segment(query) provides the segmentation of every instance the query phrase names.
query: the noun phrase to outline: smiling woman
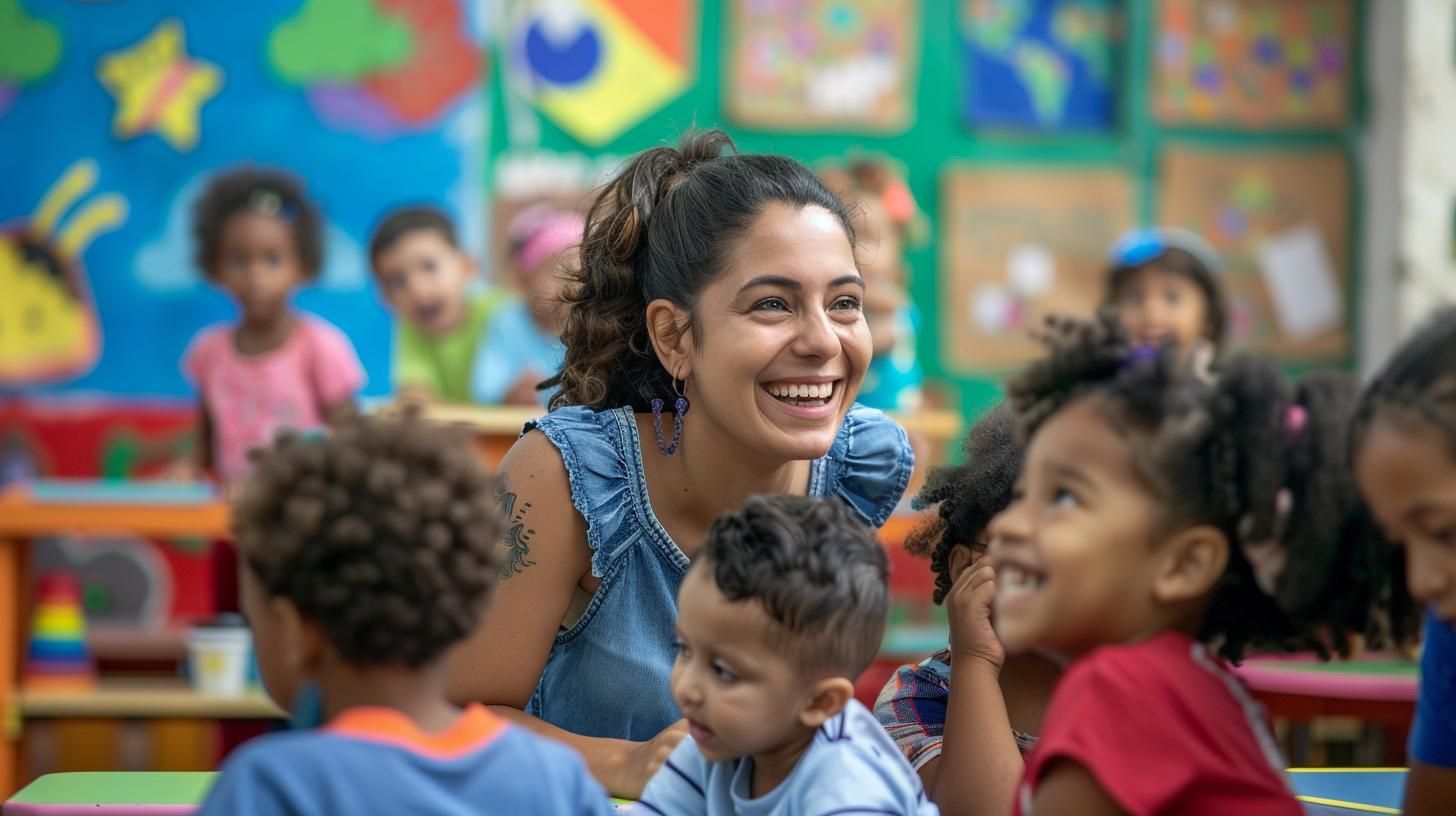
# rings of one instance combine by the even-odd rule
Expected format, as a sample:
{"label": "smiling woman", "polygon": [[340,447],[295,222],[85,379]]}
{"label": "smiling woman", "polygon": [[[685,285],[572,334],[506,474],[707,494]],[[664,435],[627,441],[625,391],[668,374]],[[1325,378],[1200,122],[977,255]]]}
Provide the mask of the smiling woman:
{"label": "smiling woman", "polygon": [[855,263],[852,229],[844,206],[808,169],[787,157],[736,154],[726,134],[710,130],[640,154],[600,191],[588,216],[563,337],[567,350],[550,413],[529,428],[503,461],[506,565],[492,615],[455,660],[451,689],[458,699],[482,701],[528,727],[572,744],[614,795],[634,796],[687,731],[669,691],[678,587],[712,520],[756,494],[835,495],[867,526],[883,525],[906,488],[914,460],[904,431],[881,413],[854,404],[872,353],[862,309],[864,284]]}

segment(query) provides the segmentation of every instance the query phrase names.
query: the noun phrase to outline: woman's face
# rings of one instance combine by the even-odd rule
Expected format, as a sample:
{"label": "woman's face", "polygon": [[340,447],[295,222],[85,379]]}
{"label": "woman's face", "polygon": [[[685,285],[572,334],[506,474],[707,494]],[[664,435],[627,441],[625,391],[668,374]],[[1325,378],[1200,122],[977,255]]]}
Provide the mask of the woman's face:
{"label": "woman's face", "polygon": [[685,379],[694,414],[687,421],[709,423],[747,450],[778,460],[810,460],[826,454],[858,392],[871,356],[871,339],[863,312],[865,285],[843,226],[833,214],[819,206],[796,207],[774,202],[764,208],[732,250],[723,272],[702,291],[694,312],[695,330],[684,335],[681,346],[686,352],[677,374]]}

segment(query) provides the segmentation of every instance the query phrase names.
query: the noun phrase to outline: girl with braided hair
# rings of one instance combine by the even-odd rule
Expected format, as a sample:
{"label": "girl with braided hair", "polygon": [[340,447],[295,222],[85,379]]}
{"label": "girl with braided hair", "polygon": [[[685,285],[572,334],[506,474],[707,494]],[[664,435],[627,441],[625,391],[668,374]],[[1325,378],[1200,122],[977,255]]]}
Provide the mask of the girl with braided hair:
{"label": "girl with braided hair", "polygon": [[[1043,649],[1070,661],[1055,690],[1018,794],[1015,814],[1239,814],[1293,816],[1302,812],[1283,776],[1284,764],[1258,708],[1222,662],[1239,660],[1247,647],[1341,649],[1351,634],[1373,632],[1382,600],[1378,562],[1386,543],[1362,517],[1344,460],[1354,391],[1323,385],[1294,390],[1274,365],[1254,358],[1232,358],[1209,380],[1170,344],[1136,347],[1111,314],[1089,321],[1053,319],[1042,337],[1050,352],[1009,385],[1008,394],[1028,437],[1026,459],[1010,506],[989,525],[990,557],[980,592],[994,593],[994,628],[1010,654]],[[1304,568],[1310,560],[1341,565],[1327,574]]]}
{"label": "girl with braided hair", "polygon": [[706,131],[639,154],[600,190],[587,216],[579,263],[569,274],[562,371],[551,382],[553,411],[531,424],[500,465],[507,482],[500,500],[508,520],[496,608],[457,659],[451,683],[457,699],[485,702],[504,715],[575,747],[613,794],[634,798],[687,730],[669,687],[679,586],[712,521],[755,495],[816,495],[840,500],[867,527],[882,526],[904,492],[914,460],[904,431],[883,413],[855,404],[872,352],[864,312],[865,282],[855,261],[853,228],[844,205],[805,166],[783,156],[738,154],[722,131]]}
{"label": "girl with braided hair", "polygon": [[1426,607],[1420,688],[1409,748],[1410,773],[1406,785],[1404,812],[1413,816],[1448,814],[1456,797],[1456,308],[1448,307],[1439,311],[1399,349],[1363,394],[1354,432],[1354,466],[1360,488],[1382,528],[1401,545],[1409,594]]}

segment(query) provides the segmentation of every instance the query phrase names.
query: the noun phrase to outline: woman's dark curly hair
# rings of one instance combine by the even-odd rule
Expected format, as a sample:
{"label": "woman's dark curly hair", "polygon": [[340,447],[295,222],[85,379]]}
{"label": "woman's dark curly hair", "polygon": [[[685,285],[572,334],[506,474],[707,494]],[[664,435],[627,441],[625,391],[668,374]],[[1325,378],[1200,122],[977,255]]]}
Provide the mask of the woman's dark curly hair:
{"label": "woman's dark curly hair", "polygon": [[[1388,546],[1364,512],[1347,466],[1347,435],[1356,393],[1350,382],[1334,375],[1317,375],[1292,387],[1274,364],[1248,356],[1225,361],[1212,381],[1197,375],[1170,344],[1157,349],[1135,349],[1110,311],[1093,320],[1050,319],[1042,338],[1051,353],[1009,384],[1008,395],[1029,435],[1067,404],[1085,397],[1097,398],[1108,422],[1130,445],[1140,481],[1165,509],[1162,524],[1173,529],[1195,525],[1215,526],[1230,542],[1228,566],[1210,601],[1199,636],[1231,661],[1240,659],[1246,647],[1348,651],[1349,635],[1363,634],[1378,642],[1389,634],[1382,612],[1388,604]],[[1287,559],[1271,594],[1260,588],[1244,549],[1261,541],[1283,547]]]}
{"label": "woman's dark curly hair", "polygon": [[570,307],[562,336],[566,351],[562,371],[542,385],[557,389],[550,406],[584,405],[600,409],[627,406],[646,411],[655,397],[672,403],[673,377],[658,360],[649,338],[645,307],[655,299],[665,299],[690,312],[703,288],[721,272],[732,247],[767,205],[776,201],[797,207],[820,206],[835,215],[853,244],[853,231],[844,205],[802,163],[777,155],[736,154],[731,138],[717,129],[684,134],[677,147],[660,147],[641,152],[598,192],[587,216],[578,269],[570,271],[565,299]]}
{"label": "woman's dark curly hair", "polygon": [[966,546],[979,553],[987,548],[982,536],[991,519],[1009,505],[1024,456],[1024,450],[1017,436],[1016,417],[1008,404],[1003,402],[994,407],[974,424],[963,443],[963,464],[936,468],[930,472],[925,484],[913,500],[913,507],[918,510],[935,507],[936,517],[913,530],[903,545],[911,555],[929,559],[936,584],[932,601],[941,604],[955,581],[949,569],[950,554],[957,546]]}
{"label": "woman's dark curly hair", "polygon": [[221,173],[212,178],[193,207],[193,231],[196,249],[195,261],[209,279],[216,279],[220,261],[222,235],[228,219],[241,212],[250,211],[277,217],[290,224],[301,266],[307,280],[315,279],[322,266],[324,255],[323,223],[318,208],[306,197],[302,183],[293,175],[274,169],[244,166]]}
{"label": "woman's dark curly hair", "polygon": [[291,600],[302,617],[317,624],[344,660],[356,666],[399,665],[415,668],[431,663],[473,630],[497,578],[496,555],[502,524],[496,509],[497,482],[484,471],[458,433],[408,415],[396,421],[361,417],[318,439],[285,434],[270,448],[255,452],[255,469],[234,512],[237,547],[268,595]]}

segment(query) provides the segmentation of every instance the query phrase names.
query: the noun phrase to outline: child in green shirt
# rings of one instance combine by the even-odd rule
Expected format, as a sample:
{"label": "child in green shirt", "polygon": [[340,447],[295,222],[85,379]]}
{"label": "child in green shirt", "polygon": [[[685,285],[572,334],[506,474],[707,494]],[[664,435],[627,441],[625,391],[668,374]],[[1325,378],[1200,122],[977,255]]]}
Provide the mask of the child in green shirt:
{"label": "child in green shirt", "polygon": [[459,248],[453,224],[442,212],[430,207],[414,207],[392,211],[376,229],[370,245],[371,264],[385,301],[398,315],[393,381],[399,396],[451,403],[470,403],[470,380],[477,346],[501,300],[497,294],[471,287],[475,267],[470,257]]}

